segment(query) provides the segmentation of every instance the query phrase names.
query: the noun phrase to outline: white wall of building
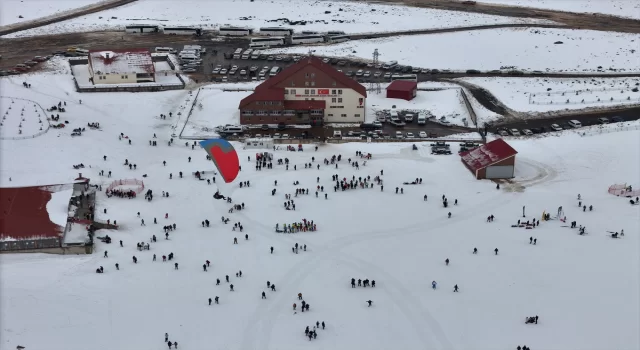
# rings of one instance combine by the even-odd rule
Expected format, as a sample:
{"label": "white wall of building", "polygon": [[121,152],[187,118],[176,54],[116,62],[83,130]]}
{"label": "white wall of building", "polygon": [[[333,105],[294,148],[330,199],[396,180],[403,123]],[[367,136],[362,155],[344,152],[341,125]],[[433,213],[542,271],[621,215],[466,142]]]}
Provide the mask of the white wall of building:
{"label": "white wall of building", "polygon": [[119,73],[115,74],[113,73],[111,74],[96,74],[93,76],[94,80],[94,84],[120,84],[137,83],[137,77],[136,73]]}
{"label": "white wall of building", "polygon": [[[302,88],[288,88],[289,93],[284,95],[286,100],[303,100],[307,99],[322,100],[326,101],[325,115],[324,119],[326,123],[360,123],[365,121],[365,111],[366,99],[356,91],[351,89],[322,88],[314,87],[315,88],[306,87]],[[318,90],[329,90],[329,94],[318,95]],[[359,101],[360,98],[364,98],[361,105]],[[342,90],[342,94],[339,94],[337,90]],[[336,94],[332,94],[333,90],[336,90]],[[304,93],[308,90],[308,94]],[[336,102],[332,102],[334,98]],[[295,89],[295,95],[293,92]]]}

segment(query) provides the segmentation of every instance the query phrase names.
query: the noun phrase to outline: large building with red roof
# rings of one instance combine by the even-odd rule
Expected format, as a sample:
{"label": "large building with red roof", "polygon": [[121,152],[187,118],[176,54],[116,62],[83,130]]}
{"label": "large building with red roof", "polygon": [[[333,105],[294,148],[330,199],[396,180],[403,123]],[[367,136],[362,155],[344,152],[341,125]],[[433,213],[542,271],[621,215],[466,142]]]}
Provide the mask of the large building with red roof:
{"label": "large building with red roof", "polygon": [[301,59],[296,63],[258,85],[253,93],[242,100],[239,105],[241,124],[298,124],[321,125],[325,123],[359,123],[365,121],[366,88],[357,82],[315,57],[309,56]]}
{"label": "large building with red roof", "polygon": [[472,150],[461,153],[461,159],[463,163],[474,175],[478,179],[505,179],[514,177],[516,155],[517,151],[514,149],[502,139],[497,139]]}
{"label": "large building with red roof", "polygon": [[155,69],[150,51],[146,49],[125,49],[121,50],[91,50],[88,55],[90,78],[94,84],[122,84],[155,82]]}

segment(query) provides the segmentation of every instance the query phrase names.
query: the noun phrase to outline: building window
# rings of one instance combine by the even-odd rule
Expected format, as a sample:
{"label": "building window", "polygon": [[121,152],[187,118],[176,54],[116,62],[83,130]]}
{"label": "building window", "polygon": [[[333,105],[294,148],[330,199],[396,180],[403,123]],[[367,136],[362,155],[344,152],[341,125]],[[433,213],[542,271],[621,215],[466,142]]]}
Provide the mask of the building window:
{"label": "building window", "polygon": [[337,98],[336,100],[336,98],[332,98],[331,101],[332,103],[336,103]]}
{"label": "building window", "polygon": [[256,110],[256,115],[261,116],[267,115],[267,111],[263,110],[258,110],[257,112]]}
{"label": "building window", "polygon": [[342,103],[343,98],[342,100],[342,98],[338,98],[338,103]]}
{"label": "building window", "polygon": [[276,116],[277,116],[281,115],[281,111],[277,110],[273,110],[272,112],[271,110],[271,115]]}
{"label": "building window", "polygon": [[309,90],[307,89],[305,89],[304,92],[305,95],[308,95],[309,94]]}
{"label": "building window", "polygon": [[362,115],[359,114],[355,114],[354,117],[358,118]]}
{"label": "building window", "polygon": [[305,81],[305,87],[308,87],[309,86],[309,82],[307,81]]}
{"label": "building window", "polygon": [[311,73],[310,75],[312,79],[313,78],[315,77],[315,73]]}
{"label": "building window", "polygon": [[310,91],[311,95],[315,95],[315,90],[313,89]]}
{"label": "building window", "polygon": [[291,86],[294,87],[295,87],[295,82],[293,81],[291,81]]}
{"label": "building window", "polygon": [[334,80],[332,83],[333,88],[334,86],[335,88],[337,84]]}
{"label": "building window", "polygon": [[312,87],[315,86],[315,81],[311,81],[311,85]]}
{"label": "building window", "polygon": [[289,90],[287,89],[286,90],[285,88],[284,93],[286,96],[289,92]]}
{"label": "building window", "polygon": [[336,95],[336,91],[334,88],[332,91],[331,89],[331,94],[334,95]]}
{"label": "building window", "polygon": [[341,114],[341,117],[345,118],[348,116],[345,114]]}
{"label": "building window", "polygon": [[290,92],[293,96],[294,95],[296,94],[296,90],[295,89],[291,89]]}
{"label": "building window", "polygon": [[340,88],[338,91],[338,94],[342,94],[342,90]]}
{"label": "building window", "polygon": [[284,110],[283,113],[283,115],[287,116],[290,115],[294,115],[295,113],[295,111],[293,110]]}
{"label": "building window", "polygon": [[335,115],[331,114],[327,114],[328,117],[332,117]]}
{"label": "building window", "polygon": [[305,78],[309,78],[309,73],[305,73]]}

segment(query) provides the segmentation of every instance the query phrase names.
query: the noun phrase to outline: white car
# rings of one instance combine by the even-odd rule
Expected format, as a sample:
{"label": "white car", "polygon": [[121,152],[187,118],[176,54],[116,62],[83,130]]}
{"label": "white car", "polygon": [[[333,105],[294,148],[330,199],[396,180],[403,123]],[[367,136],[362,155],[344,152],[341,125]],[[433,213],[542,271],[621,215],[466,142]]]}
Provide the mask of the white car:
{"label": "white car", "polygon": [[561,131],[564,129],[561,127],[557,124],[551,124],[550,128],[554,131]]}
{"label": "white car", "polygon": [[425,131],[421,131],[419,134],[419,137],[422,138],[427,138],[427,133]]}
{"label": "white car", "polygon": [[511,129],[508,131],[512,134],[511,135],[515,136],[519,136],[521,135],[519,131],[520,130],[513,128],[515,129]]}
{"label": "white car", "polygon": [[364,73],[364,77],[369,77],[371,76],[371,72],[369,71],[365,71]]}
{"label": "white car", "polygon": [[240,70],[240,75],[246,75],[247,74],[246,70]]}
{"label": "white car", "polygon": [[213,68],[212,74],[219,74],[220,72],[220,68],[215,68],[214,70]]}
{"label": "white car", "polygon": [[525,136],[532,136],[533,134],[533,132],[531,130],[527,129],[523,129],[522,132]]}
{"label": "white car", "polygon": [[407,132],[406,134],[406,138],[414,138],[414,134],[411,132]]}
{"label": "white car", "polygon": [[221,74],[227,74],[228,70],[223,68],[224,69],[222,69],[218,72]]}
{"label": "white car", "polygon": [[280,138],[285,139],[289,139],[289,134],[282,134],[282,137]]}
{"label": "white car", "polygon": [[404,137],[401,131],[396,131],[395,137],[398,139],[403,139]]}
{"label": "white car", "polygon": [[275,133],[273,136],[274,139],[278,139],[281,138],[281,134],[279,133]]}

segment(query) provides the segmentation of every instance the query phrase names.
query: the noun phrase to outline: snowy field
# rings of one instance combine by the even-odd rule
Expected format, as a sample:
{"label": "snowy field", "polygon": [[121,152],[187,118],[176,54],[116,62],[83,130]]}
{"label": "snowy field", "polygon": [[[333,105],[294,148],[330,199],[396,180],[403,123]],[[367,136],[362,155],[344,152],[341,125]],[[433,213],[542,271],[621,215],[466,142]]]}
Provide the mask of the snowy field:
{"label": "snowy field", "polygon": [[489,78],[465,78],[459,79],[482,87],[490,91],[496,98],[507,106],[517,111],[526,112],[547,112],[563,110],[602,107],[612,107],[624,105],[640,105],[640,92],[632,90],[640,88],[640,78],[586,78],[580,79],[574,78],[570,79],[560,78]]}
{"label": "snowy field", "polygon": [[[43,17],[59,14],[63,12],[85,6],[99,3],[101,0],[58,0],[54,1],[42,0],[0,0],[0,26],[12,24],[27,21],[31,21]],[[19,18],[20,15],[24,18]]]}
{"label": "snowy field", "polygon": [[[0,350],[51,348],[71,350],[128,348],[163,349],[164,332],[183,349],[201,349],[204,343],[215,349],[418,349],[512,349],[525,344],[533,349],[639,349],[639,258],[637,252],[640,208],[607,193],[608,186],[617,182],[639,186],[640,164],[629,160],[640,158],[640,131],[626,131],[584,138],[574,134],[510,142],[518,152],[515,180],[497,190],[493,182],[475,180],[456,155],[431,157],[426,143],[413,152],[410,144],[350,144],[321,146],[315,153],[311,144],[302,152],[276,151],[275,158],[288,158],[300,171],[277,166],[257,172],[251,160],[259,150],[238,151],[242,169],[234,185],[194,180],[191,172],[215,169],[202,150],[177,143],[168,147],[172,120],[159,118],[159,113],[175,112],[190,94],[186,91],[148,93],[76,94],[68,77],[52,74],[31,76],[32,89],[21,88],[18,78],[0,78],[2,93],[48,105],[66,100],[71,128],[98,121],[103,129],[72,139],[68,130],[49,132],[39,138],[0,142],[0,185],[13,176],[12,186],[67,182],[78,176],[71,164],[84,163],[83,175],[91,178],[92,183],[106,185],[116,179],[145,177],[145,186],[155,192],[153,201],[98,197],[96,218],[117,220],[121,230],[108,232],[115,242],[109,246],[98,241],[95,254],[89,256],[27,255],[0,255],[0,295]],[[555,219],[530,230],[510,226],[522,219],[522,206],[526,206],[526,220],[539,219],[544,211],[554,213],[562,205],[568,220],[588,227],[584,237]],[[382,169],[385,188],[331,191],[333,174],[350,179],[378,175]],[[303,220],[313,220],[319,231],[290,234],[274,233],[274,225]],[[341,153],[340,165],[306,169],[301,166],[315,156],[315,163]],[[346,163],[358,150],[374,154],[358,171]],[[228,214],[229,204],[211,198],[216,189],[246,209]],[[314,340],[305,339],[303,330],[317,321],[327,323]],[[376,288],[349,287],[350,278],[376,280]],[[152,234],[159,237],[149,251],[136,251],[135,242],[148,242]],[[297,206],[296,211],[283,210],[284,194],[291,194]],[[180,270],[159,258],[173,251]],[[624,230],[627,235],[618,241],[607,237],[607,232]],[[178,226],[165,241],[162,226],[174,223]],[[443,194],[460,205],[443,208],[440,199]],[[299,292],[310,305],[309,312],[300,313]],[[577,195],[595,210],[584,212],[578,208]],[[540,316],[539,325],[524,325],[525,316]],[[324,185],[327,198],[313,194],[316,185]],[[425,179],[421,186],[401,185],[418,177]],[[309,188],[311,194],[295,197],[295,188]],[[295,243],[308,246],[297,254],[290,252]],[[137,171],[123,166],[124,158],[137,165]],[[231,230],[235,221],[243,224],[243,233]],[[220,304],[208,306],[207,299],[220,296]],[[132,145],[117,139],[122,132],[132,140]],[[98,176],[100,170],[114,172],[110,179]],[[159,147],[147,146],[155,132]],[[277,285],[277,292],[266,288],[267,280]],[[250,187],[239,188],[238,181],[250,181]],[[212,261],[207,273],[202,267],[206,260]],[[486,223],[487,216],[494,214],[496,222]],[[402,187],[405,194],[395,194],[394,187]],[[213,227],[200,227],[207,218]],[[438,281],[437,290],[431,290],[431,281]],[[217,218],[230,217],[228,226]],[[536,245],[529,245],[529,237],[538,239]],[[609,151],[614,143],[621,152]],[[94,272],[103,265],[105,274]]]}
{"label": "snowy field", "polygon": [[4,139],[21,138],[36,137],[46,132],[49,127],[46,111],[34,101],[0,96],[0,112],[2,119],[0,122],[0,138]]}
{"label": "snowy field", "polygon": [[597,13],[601,14],[640,19],[640,3],[634,0],[543,0],[482,0],[483,3],[490,3],[511,6],[516,6],[555,10],[571,12],[588,13]]}
{"label": "snowy field", "polygon": [[[188,0],[176,2],[151,0],[140,0],[135,3],[10,35],[14,37],[39,35],[55,33],[106,30],[124,30],[125,25],[144,23],[166,26],[200,26],[207,30],[216,29],[225,24],[255,28],[280,26],[291,27],[298,31],[309,30],[319,31],[340,30],[350,33],[384,32],[404,30],[456,27],[493,24],[520,23],[552,23],[546,20],[532,19],[521,19],[498,16],[388,5],[353,2],[302,0],[278,0],[249,2],[249,0],[220,0],[205,2],[198,0]],[[307,21],[306,25],[291,24],[283,19],[291,21]]]}
{"label": "snowy field", "polygon": [[[340,57],[359,58],[370,60],[375,49],[379,51],[381,61],[397,61],[401,64],[431,69],[465,70],[469,69],[488,70],[496,70],[502,67],[514,67],[511,69],[569,72],[594,72],[600,65],[604,69],[614,68],[620,71],[640,71],[640,60],[638,60],[638,35],[583,30],[531,29],[498,29],[428,35],[409,36],[353,41],[332,45],[312,46],[315,55]],[[294,53],[303,54],[309,52],[310,46],[298,46],[293,48],[267,50],[273,53]],[[553,44],[559,40],[564,44]]]}

